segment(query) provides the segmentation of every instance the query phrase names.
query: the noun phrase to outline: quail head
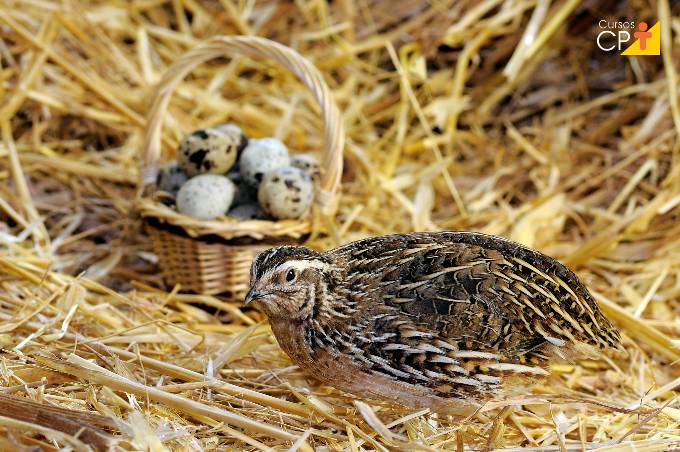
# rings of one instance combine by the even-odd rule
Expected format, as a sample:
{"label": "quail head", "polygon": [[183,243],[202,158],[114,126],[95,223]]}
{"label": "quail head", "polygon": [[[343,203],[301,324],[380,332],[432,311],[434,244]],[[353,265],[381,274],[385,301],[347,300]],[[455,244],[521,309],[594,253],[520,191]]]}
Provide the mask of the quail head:
{"label": "quail head", "polygon": [[506,239],[472,232],[436,232],[392,235],[361,240],[324,253],[297,246],[283,246],[265,251],[254,260],[251,270],[251,287],[245,299],[267,315],[279,344],[295,363],[322,381],[352,394],[453,414],[470,414],[489,398],[512,392],[527,382],[546,375],[550,358],[571,359],[610,348],[622,351],[620,337],[575,274],[556,260]]}

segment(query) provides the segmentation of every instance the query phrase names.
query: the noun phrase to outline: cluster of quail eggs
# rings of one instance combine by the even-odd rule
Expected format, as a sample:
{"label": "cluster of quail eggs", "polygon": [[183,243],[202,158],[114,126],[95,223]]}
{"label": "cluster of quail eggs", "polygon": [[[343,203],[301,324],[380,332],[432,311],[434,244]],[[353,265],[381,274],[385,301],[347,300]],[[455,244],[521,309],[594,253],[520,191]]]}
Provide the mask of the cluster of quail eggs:
{"label": "cluster of quail eggs", "polygon": [[167,204],[176,206],[179,212],[199,220],[211,220],[223,215],[233,216],[241,220],[266,219],[294,219],[302,217],[312,204],[314,197],[314,184],[320,175],[320,166],[314,156],[307,154],[289,155],[287,148],[282,142],[274,138],[248,139],[240,128],[232,124],[225,124],[210,128],[197,130],[184,137],[178,148],[177,159],[168,163],[159,170],[156,183],[159,198]]}

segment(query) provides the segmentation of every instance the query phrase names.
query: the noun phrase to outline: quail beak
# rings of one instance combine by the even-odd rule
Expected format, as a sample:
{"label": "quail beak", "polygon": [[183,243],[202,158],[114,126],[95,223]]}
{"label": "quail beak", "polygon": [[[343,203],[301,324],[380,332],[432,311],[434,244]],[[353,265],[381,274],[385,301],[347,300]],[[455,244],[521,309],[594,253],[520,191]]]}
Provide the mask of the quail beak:
{"label": "quail beak", "polygon": [[246,306],[250,304],[252,302],[262,298],[267,295],[267,293],[258,291],[255,287],[251,287],[246,296],[244,300],[244,305]]}

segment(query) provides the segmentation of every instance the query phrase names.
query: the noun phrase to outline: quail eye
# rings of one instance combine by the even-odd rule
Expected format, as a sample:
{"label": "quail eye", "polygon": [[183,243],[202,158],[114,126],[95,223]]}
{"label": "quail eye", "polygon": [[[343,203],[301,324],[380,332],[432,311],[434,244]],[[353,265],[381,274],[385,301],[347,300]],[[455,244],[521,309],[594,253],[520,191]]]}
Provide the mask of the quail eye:
{"label": "quail eye", "polygon": [[296,276],[296,273],[294,269],[289,269],[286,274],[285,277],[285,278],[287,282],[291,282],[295,280]]}

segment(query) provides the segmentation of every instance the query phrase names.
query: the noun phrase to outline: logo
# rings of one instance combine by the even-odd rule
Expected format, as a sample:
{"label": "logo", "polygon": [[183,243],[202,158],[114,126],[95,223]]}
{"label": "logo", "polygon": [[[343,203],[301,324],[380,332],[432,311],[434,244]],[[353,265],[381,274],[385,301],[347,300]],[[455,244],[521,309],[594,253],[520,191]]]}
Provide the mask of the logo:
{"label": "logo", "polygon": [[648,25],[644,22],[640,22],[638,26],[639,31],[634,32],[633,36],[638,39],[624,51],[621,55],[627,56],[636,55],[660,55],[660,26],[659,22],[653,25],[651,29],[648,30]]}
{"label": "logo", "polygon": [[[606,52],[617,51],[622,55],[629,56],[660,55],[660,26],[659,21],[650,28],[646,22],[640,22],[636,25],[634,21],[617,22],[612,22],[602,19],[598,25],[602,29],[597,36],[597,46],[602,50]],[[634,37],[634,41],[629,46],[629,43]]]}

